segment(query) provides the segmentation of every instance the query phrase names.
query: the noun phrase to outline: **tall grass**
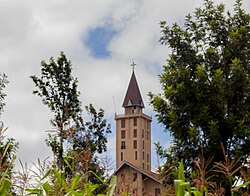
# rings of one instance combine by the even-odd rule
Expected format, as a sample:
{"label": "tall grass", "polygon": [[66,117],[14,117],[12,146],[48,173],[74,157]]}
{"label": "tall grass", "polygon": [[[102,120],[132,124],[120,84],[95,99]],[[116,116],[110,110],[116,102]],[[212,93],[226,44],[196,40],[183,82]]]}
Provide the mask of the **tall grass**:
{"label": "tall grass", "polygon": [[[225,196],[225,188],[220,186],[213,182],[209,181],[210,178],[206,178],[207,168],[205,161],[200,164],[196,163],[198,170],[200,178],[199,179],[199,183],[193,183],[185,180],[184,167],[183,161],[181,161],[178,170],[178,178],[174,182],[175,196],[192,196],[190,195],[198,196]],[[216,162],[213,168],[207,172],[222,173],[227,178],[229,179],[230,184],[231,196],[237,195],[248,196],[250,195],[249,189],[250,179],[250,175],[249,168],[245,166],[246,171],[244,172],[242,166],[235,167],[238,160],[225,159],[225,162]],[[233,176],[237,171],[241,171],[242,176],[237,177],[242,179],[242,184],[232,184],[232,180]],[[195,184],[196,185],[192,187],[191,184]]]}
{"label": "tall grass", "polygon": [[6,143],[5,141],[4,143],[5,136],[5,132],[7,129],[6,127],[5,129],[3,122],[0,122],[0,176],[1,174],[0,181],[0,196],[12,195],[10,194],[10,190],[12,183],[11,178],[12,170],[16,156],[12,153],[14,153],[17,147],[17,145],[14,141],[13,139],[7,139]]}

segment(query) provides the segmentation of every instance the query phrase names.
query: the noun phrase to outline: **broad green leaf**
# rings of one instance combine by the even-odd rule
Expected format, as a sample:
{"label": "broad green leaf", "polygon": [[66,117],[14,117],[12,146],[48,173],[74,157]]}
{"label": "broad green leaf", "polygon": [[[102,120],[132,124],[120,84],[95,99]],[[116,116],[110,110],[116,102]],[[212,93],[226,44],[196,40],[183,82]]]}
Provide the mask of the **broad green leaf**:
{"label": "broad green leaf", "polygon": [[47,194],[53,192],[54,191],[50,184],[48,184],[50,183],[46,181],[43,185],[44,186],[42,186],[45,191]]}
{"label": "broad green leaf", "polygon": [[92,173],[98,180],[104,184],[106,184],[103,179],[100,178],[96,173],[92,171],[88,171],[88,173]]}
{"label": "broad green leaf", "polygon": [[[189,182],[181,182],[179,186],[179,194],[180,196],[183,195],[191,195],[191,186]],[[185,191],[185,187],[186,189],[189,191]]]}
{"label": "broad green leaf", "polygon": [[80,174],[76,174],[73,179],[72,183],[71,184],[71,190],[74,190],[78,184],[79,182],[82,178]]}
{"label": "broad green leaf", "polygon": [[[9,141],[6,147],[5,146],[4,152],[2,156],[3,157],[5,157],[7,152],[8,152],[9,149],[11,144]],[[1,164],[2,164],[2,163],[1,162]]]}
{"label": "broad green leaf", "polygon": [[53,169],[53,172],[57,180],[57,183],[60,188],[64,188],[66,191],[68,188],[65,181],[63,176],[64,176],[62,172],[61,175],[57,169]]}
{"label": "broad green leaf", "polygon": [[94,191],[95,191],[98,186],[96,183],[95,185],[90,182],[86,183],[84,185],[84,196],[92,196]]}
{"label": "broad green leaf", "polygon": [[71,172],[73,172],[72,166],[71,165],[68,161],[68,159],[70,159],[74,160],[75,159],[71,156],[66,156],[65,158],[64,156],[64,161],[69,168],[70,168]]}
{"label": "broad green leaf", "polygon": [[191,191],[191,193],[195,196],[202,196],[200,191],[196,190],[195,191]]}
{"label": "broad green leaf", "polygon": [[179,191],[180,187],[180,184],[184,181],[180,180],[174,180],[174,182],[175,192],[177,196],[180,190]]}
{"label": "broad green leaf", "polygon": [[43,180],[49,176],[51,174],[52,170],[53,169],[49,169],[45,174],[41,180]]}
{"label": "broad green leaf", "polygon": [[109,196],[113,196],[117,182],[117,177],[115,176],[113,176],[110,182],[108,189],[108,191],[106,195]]}
{"label": "broad green leaf", "polygon": [[26,188],[28,189],[25,189],[29,194],[26,195],[34,195],[35,194],[39,196],[42,195],[43,190],[38,188],[33,188],[35,189],[30,188]]}
{"label": "broad green leaf", "polygon": [[183,161],[182,159],[179,166],[178,179],[183,181],[184,183],[185,181],[184,167]]}
{"label": "broad green leaf", "polygon": [[12,183],[10,179],[4,178],[2,178],[1,181],[0,192],[0,196],[6,196],[7,195]]}

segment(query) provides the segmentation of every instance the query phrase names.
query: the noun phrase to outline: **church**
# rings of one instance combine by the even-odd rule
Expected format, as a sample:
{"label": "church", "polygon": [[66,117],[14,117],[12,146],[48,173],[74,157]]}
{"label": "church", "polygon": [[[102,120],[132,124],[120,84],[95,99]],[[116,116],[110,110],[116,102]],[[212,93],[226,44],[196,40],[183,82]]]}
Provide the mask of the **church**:
{"label": "church", "polygon": [[149,116],[143,113],[144,104],[139,88],[134,71],[134,63],[132,63],[133,69],[132,74],[124,100],[123,105],[124,110],[124,114],[115,115],[116,125],[116,170],[114,174],[117,176],[117,182],[116,191],[115,195],[120,195],[124,192],[139,196],[143,195],[147,196],[151,195],[155,196],[159,196],[161,191],[161,183],[157,174],[151,171],[151,126],[152,118]]}

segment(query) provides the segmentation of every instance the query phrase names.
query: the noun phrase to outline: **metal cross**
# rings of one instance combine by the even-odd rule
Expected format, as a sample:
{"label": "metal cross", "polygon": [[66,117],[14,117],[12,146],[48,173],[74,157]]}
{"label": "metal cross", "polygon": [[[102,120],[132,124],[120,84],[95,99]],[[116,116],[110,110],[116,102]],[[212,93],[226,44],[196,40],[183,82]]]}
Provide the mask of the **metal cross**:
{"label": "metal cross", "polygon": [[131,65],[134,72],[134,67],[136,64],[135,65],[133,58],[132,60],[132,64]]}

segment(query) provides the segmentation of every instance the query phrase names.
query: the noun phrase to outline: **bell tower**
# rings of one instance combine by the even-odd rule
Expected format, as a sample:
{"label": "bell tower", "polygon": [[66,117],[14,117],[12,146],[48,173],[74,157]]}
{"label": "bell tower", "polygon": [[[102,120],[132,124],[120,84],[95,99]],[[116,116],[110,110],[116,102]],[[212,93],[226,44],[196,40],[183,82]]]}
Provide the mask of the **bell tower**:
{"label": "bell tower", "polygon": [[132,74],[125,97],[123,102],[124,114],[117,115],[115,116],[116,124],[116,169],[125,161],[135,166],[148,173],[152,172],[151,171],[151,124],[152,118],[143,113],[144,103],[141,95],[134,71],[134,62],[132,65],[133,67]]}

